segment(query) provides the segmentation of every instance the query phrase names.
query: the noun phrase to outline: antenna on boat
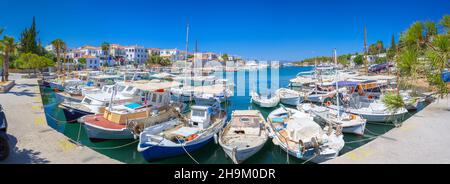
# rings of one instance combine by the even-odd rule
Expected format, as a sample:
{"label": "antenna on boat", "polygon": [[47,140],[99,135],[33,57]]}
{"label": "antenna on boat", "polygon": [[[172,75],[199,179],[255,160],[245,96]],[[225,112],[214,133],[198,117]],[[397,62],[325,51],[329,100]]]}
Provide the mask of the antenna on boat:
{"label": "antenna on boat", "polygon": [[[185,53],[185,58],[184,69],[187,70],[188,53],[189,37],[189,20],[187,20],[186,31],[186,41],[185,50],[186,48]],[[185,83],[184,85],[188,84],[187,83],[187,77],[185,74],[185,79],[184,83]]]}
{"label": "antenna on boat", "polygon": [[364,26],[364,57],[365,71],[368,76],[368,63],[367,48],[367,33],[366,26]]}
{"label": "antenna on boat", "polygon": [[337,111],[337,116],[338,120],[340,119],[340,115],[339,100],[339,89],[338,85],[339,79],[339,75],[337,65],[337,58],[336,49],[334,49],[334,60],[336,67],[336,94]]}

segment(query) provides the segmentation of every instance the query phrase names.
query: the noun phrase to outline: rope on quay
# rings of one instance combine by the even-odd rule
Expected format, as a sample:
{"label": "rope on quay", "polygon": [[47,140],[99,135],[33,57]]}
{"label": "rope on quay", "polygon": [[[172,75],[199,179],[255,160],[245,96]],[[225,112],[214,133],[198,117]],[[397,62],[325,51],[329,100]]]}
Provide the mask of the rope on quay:
{"label": "rope on quay", "polygon": [[180,143],[182,142],[175,136],[175,137],[181,145],[183,149],[192,160],[197,164],[199,164],[199,162],[191,155],[190,154],[185,148],[183,144],[184,143]]}
{"label": "rope on quay", "polygon": [[345,142],[345,144],[349,144],[353,143],[362,142],[377,138],[377,136],[372,136],[374,137],[368,137],[370,138],[358,140]]}

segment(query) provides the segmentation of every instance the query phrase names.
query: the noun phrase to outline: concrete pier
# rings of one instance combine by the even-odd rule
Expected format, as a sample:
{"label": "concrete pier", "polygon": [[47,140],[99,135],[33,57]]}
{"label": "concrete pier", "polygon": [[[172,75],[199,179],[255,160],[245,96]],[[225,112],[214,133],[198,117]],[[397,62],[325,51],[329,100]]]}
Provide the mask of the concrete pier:
{"label": "concrete pier", "polygon": [[423,164],[427,163],[440,164],[450,164],[450,97],[447,97],[431,104],[424,109],[405,121],[401,127],[392,129],[387,133],[364,145],[335,159],[325,162],[325,164],[410,164],[414,163]]}
{"label": "concrete pier", "polygon": [[72,164],[78,164],[87,163],[91,164],[122,163],[83,146],[78,146],[69,141],[67,137],[48,126],[46,120],[37,79],[21,79],[19,74],[13,74],[9,77],[17,83],[8,93],[0,94],[0,103],[4,108],[8,124],[8,133],[11,152],[9,157],[4,161],[0,162],[1,164],[6,163],[18,164],[33,163],[54,163],[61,164],[65,163]]}

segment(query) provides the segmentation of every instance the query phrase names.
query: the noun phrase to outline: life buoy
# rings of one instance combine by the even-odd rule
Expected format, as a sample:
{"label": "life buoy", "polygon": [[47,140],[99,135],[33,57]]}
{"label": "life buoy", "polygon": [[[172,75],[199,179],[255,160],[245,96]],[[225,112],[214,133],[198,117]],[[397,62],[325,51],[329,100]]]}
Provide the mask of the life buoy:
{"label": "life buoy", "polygon": [[368,95],[368,99],[371,100],[373,99],[373,96],[372,95]]}
{"label": "life buoy", "polygon": [[331,106],[331,101],[327,101],[326,104],[326,106],[329,106],[327,107]]}

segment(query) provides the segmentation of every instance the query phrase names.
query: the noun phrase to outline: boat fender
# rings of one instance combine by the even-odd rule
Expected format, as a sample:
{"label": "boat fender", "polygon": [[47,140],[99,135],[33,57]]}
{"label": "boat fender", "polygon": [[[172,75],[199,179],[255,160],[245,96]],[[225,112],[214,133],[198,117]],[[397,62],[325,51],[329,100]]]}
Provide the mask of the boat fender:
{"label": "boat fender", "polygon": [[214,134],[214,141],[217,145],[218,143],[218,135],[216,134]]}
{"label": "boat fender", "polygon": [[338,125],[336,128],[335,135],[338,136],[342,134],[342,129],[343,129],[342,125]]}

